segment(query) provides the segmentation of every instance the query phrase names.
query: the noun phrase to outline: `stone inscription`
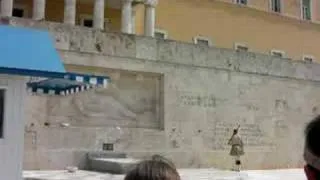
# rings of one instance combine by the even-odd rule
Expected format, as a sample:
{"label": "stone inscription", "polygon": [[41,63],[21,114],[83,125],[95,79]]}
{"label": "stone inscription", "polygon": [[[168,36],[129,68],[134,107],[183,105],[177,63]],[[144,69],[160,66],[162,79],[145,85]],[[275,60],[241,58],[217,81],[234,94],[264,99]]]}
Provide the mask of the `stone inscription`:
{"label": "stone inscription", "polygon": [[275,122],[275,134],[278,138],[282,137],[286,137],[288,135],[289,129],[288,125],[286,124],[284,120],[279,120]]}
{"label": "stone inscription", "polygon": [[218,98],[213,95],[203,95],[190,92],[178,92],[178,96],[177,103],[179,106],[195,106],[209,108],[213,108],[217,106],[217,104],[225,100]]}
{"label": "stone inscription", "polygon": [[[242,137],[245,147],[245,148],[264,149],[272,146],[272,143],[268,142],[267,138],[261,130],[258,124],[241,124],[240,131],[240,136]],[[221,122],[216,122],[214,128],[214,142],[213,149],[216,150],[229,150],[230,148],[228,144],[227,144],[230,137],[231,137],[233,129],[238,126],[237,125],[232,123],[223,122],[219,121]]]}
{"label": "stone inscription", "polygon": [[282,112],[288,109],[288,107],[289,109],[288,104],[286,100],[277,99],[275,102],[275,108],[278,112]]}

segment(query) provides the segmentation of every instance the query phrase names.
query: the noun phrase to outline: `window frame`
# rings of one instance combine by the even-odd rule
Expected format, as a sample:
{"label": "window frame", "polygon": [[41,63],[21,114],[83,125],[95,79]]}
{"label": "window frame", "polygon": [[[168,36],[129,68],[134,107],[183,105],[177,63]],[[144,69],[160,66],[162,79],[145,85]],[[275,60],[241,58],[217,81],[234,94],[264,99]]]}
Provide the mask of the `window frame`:
{"label": "window frame", "polygon": [[[276,49],[272,49],[270,52],[270,55],[274,57],[282,58],[286,58],[286,54],[285,51]],[[278,53],[282,55],[283,56],[279,57],[273,54]]]}
{"label": "window frame", "polygon": [[[309,63],[313,63],[315,60],[315,56],[311,55],[303,55],[302,58],[303,62]],[[306,58],[312,59],[311,62],[307,61],[306,62]]]}
{"label": "window frame", "polygon": [[271,6],[269,7],[271,12],[278,13],[282,13],[283,11],[283,4],[284,6],[283,0],[279,0],[280,2],[280,11],[279,12],[275,11],[274,12],[273,5],[273,1],[277,1],[275,0],[269,0],[269,4]]}
{"label": "window frame", "polygon": [[[164,35],[164,38],[162,39],[168,39],[168,32],[166,30],[160,29],[155,29],[155,32],[153,33],[160,33]],[[154,35],[155,37],[155,34]]]}
{"label": "window frame", "polygon": [[300,12],[301,18],[302,20],[311,21],[313,20],[313,1],[311,0],[309,0],[310,4],[310,8],[309,6],[310,12],[310,19],[305,19],[304,16],[304,12],[303,8],[304,10],[303,1],[305,0],[300,0]]}
{"label": "window frame", "polygon": [[[250,0],[246,0],[246,4],[239,3],[238,0],[234,0],[233,1],[234,4],[246,6],[250,4],[249,3]],[[242,0],[239,0],[240,1]]]}
{"label": "window frame", "polygon": [[200,40],[209,42],[208,43],[208,47],[211,47],[212,46],[212,42],[210,38],[203,36],[197,36],[193,37],[193,41],[195,45],[196,43],[198,46],[198,41]]}
{"label": "window frame", "polygon": [[[238,42],[234,43],[234,49],[238,52],[249,52],[249,46],[245,43],[241,43]],[[241,47],[239,46],[247,48],[247,51],[242,51],[238,48]]]}
{"label": "window frame", "polygon": [[27,5],[23,4],[13,4],[12,12],[12,16],[15,17],[17,16],[13,16],[13,10],[16,9],[20,9],[24,11],[23,17],[16,17],[19,18],[28,18],[29,17],[29,13]]}

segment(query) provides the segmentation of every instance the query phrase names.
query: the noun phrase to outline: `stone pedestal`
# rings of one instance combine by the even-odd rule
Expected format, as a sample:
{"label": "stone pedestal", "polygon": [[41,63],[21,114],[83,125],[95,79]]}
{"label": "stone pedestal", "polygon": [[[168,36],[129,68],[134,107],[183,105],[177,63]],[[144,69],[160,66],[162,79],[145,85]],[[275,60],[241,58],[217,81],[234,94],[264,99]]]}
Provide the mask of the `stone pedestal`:
{"label": "stone pedestal", "polygon": [[133,166],[137,164],[140,160],[129,158],[127,158],[125,154],[121,153],[115,153],[95,152],[91,152],[93,153],[88,153],[88,159],[89,169],[94,171],[101,172],[105,172],[115,174],[126,174]]}

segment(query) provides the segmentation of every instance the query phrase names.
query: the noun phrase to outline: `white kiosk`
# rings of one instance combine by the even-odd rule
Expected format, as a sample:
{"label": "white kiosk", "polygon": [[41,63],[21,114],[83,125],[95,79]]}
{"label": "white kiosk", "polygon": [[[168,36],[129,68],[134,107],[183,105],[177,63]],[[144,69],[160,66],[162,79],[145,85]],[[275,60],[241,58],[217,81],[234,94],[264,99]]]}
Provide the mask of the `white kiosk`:
{"label": "white kiosk", "polygon": [[[65,72],[63,64],[56,50],[48,32],[31,29],[0,25],[0,178],[7,180],[22,180],[22,172],[24,141],[24,99],[28,90],[33,93],[39,93],[51,95],[66,95],[97,87],[106,87],[109,80],[108,77],[78,74]],[[40,81],[36,81],[31,82],[31,77],[36,77],[47,78]]]}

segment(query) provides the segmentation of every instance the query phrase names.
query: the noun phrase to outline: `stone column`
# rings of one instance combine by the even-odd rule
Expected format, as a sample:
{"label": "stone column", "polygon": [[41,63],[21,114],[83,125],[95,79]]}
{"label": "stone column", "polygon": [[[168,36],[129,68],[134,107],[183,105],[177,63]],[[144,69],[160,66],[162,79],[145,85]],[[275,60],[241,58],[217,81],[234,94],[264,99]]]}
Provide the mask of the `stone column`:
{"label": "stone column", "polygon": [[12,16],[13,6],[13,0],[2,0],[1,3],[1,8],[0,12],[1,16],[10,17]]}
{"label": "stone column", "polygon": [[134,10],[132,11],[132,15],[131,28],[132,28],[131,33],[134,34],[135,34],[136,22],[135,24],[136,18],[136,11]]}
{"label": "stone column", "polygon": [[158,0],[145,0],[145,15],[144,30],[145,36],[147,36],[154,37],[155,29],[155,20],[156,16],[155,12],[155,8],[158,2]]}
{"label": "stone column", "polygon": [[122,9],[121,26],[121,31],[124,33],[128,33],[128,34],[132,33],[132,1],[134,0],[122,0]]}
{"label": "stone column", "polygon": [[64,23],[71,25],[75,25],[76,13],[76,0],[65,0],[64,3]]}
{"label": "stone column", "polygon": [[94,12],[93,27],[99,29],[104,29],[104,16],[105,4],[105,0],[95,0],[94,7]]}
{"label": "stone column", "polygon": [[45,12],[46,0],[33,0],[33,19],[36,20],[44,20],[45,18]]}

